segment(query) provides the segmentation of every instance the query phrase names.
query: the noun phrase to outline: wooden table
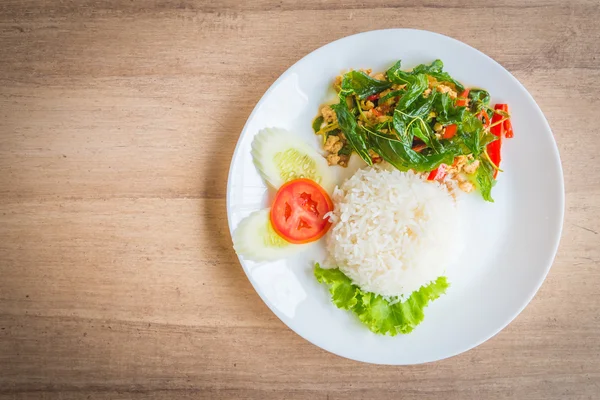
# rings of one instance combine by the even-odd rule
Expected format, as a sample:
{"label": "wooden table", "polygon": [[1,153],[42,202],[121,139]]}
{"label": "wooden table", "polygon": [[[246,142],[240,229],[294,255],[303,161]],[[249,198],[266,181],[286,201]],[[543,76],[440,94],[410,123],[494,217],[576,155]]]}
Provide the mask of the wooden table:
{"label": "wooden table", "polygon": [[[42,1],[4,0],[0,7],[0,398],[121,399],[130,398],[285,399],[595,399],[600,397],[600,158],[600,4],[597,0],[569,2],[554,0],[498,0],[483,6],[480,2],[348,1],[331,3],[317,0],[257,2],[172,0],[140,2],[123,0]],[[390,367],[361,364],[334,356],[304,341],[280,322],[260,300],[244,274],[231,247],[225,212],[226,177],[232,152],[246,118],[269,85],[297,59],[332,40],[361,31],[392,27],[412,27],[437,31],[466,42],[498,60],[528,88],[546,114],[558,143],[565,171],[567,204],[564,232],[558,256],[545,284],[527,309],[503,332],[474,350],[438,363],[408,367]]]}

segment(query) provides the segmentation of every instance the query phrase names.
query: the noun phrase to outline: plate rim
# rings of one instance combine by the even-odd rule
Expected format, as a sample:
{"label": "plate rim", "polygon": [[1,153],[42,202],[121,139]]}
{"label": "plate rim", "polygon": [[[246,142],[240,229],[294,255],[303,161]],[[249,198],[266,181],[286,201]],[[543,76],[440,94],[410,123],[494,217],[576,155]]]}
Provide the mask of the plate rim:
{"label": "plate rim", "polygon": [[459,350],[435,359],[414,363],[394,363],[367,361],[344,354],[322,347],[298,332],[285,322],[278,310],[273,308],[261,292],[257,290],[243,263],[242,257],[235,252],[241,267],[254,290],[265,304],[287,328],[311,344],[325,351],[350,360],[376,365],[415,365],[426,364],[451,358],[473,349],[493,338],[515,320],[531,302],[545,281],[556,259],[563,233],[565,209],[565,193],[564,174],[562,162],[554,134],[545,116],[540,107],[526,87],[507,69],[494,59],[476,48],[450,36],[427,30],[407,28],[390,28],[364,31],[339,38],[323,45],[309,52],[291,65],[271,84],[258,101],[249,115],[240,133],[231,159],[228,173],[226,195],[226,209],[229,232],[232,238],[233,232],[231,217],[231,189],[234,161],[238,156],[241,147],[242,137],[246,135],[248,126],[265,100],[277,86],[277,84],[287,78],[296,65],[315,53],[323,51],[339,42],[367,34],[401,32],[413,32],[430,35],[452,41],[457,45],[469,48],[508,73],[509,77],[521,88],[532,103],[543,122],[544,126],[551,136],[553,153],[558,162],[558,187],[560,195],[559,202],[559,227],[552,246],[552,254],[541,278],[528,294],[524,302],[497,330],[468,346],[464,346]]}

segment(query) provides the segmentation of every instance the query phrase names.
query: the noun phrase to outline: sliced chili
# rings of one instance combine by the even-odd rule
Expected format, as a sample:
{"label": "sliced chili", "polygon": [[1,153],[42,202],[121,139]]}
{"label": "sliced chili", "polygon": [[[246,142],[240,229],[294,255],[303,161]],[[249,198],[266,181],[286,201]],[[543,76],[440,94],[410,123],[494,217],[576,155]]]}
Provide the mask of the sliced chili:
{"label": "sliced chili", "polygon": [[455,135],[457,131],[457,126],[456,124],[453,124],[446,126],[442,136],[443,139],[450,139],[455,136]]}
{"label": "sliced chili", "polygon": [[379,116],[378,117],[383,115],[383,113],[375,108],[374,108],[370,110],[375,116]]}
{"label": "sliced chili", "polygon": [[427,146],[426,144],[422,143],[416,145],[411,149],[416,152],[420,152],[426,148]]}
{"label": "sliced chili", "polygon": [[427,180],[433,181],[434,180],[442,180],[446,175],[446,165],[444,164],[440,164],[437,168],[431,171],[427,178]]}
{"label": "sliced chili", "polygon": [[476,116],[480,119],[484,119],[486,121],[483,123],[485,128],[489,127],[491,123],[490,119],[486,111],[484,110],[483,110]]}
{"label": "sliced chili", "polygon": [[456,102],[456,106],[466,106],[467,104],[468,97],[470,90],[469,88],[466,88],[459,97]]}
{"label": "sliced chili", "polygon": [[[504,134],[504,123],[499,123],[504,117],[500,114],[495,112],[492,118],[490,131],[493,135],[497,136],[498,139],[488,144],[486,149],[491,162],[497,167],[501,166],[500,165],[501,159],[502,135]],[[496,104],[494,108],[496,110],[506,111],[505,108],[507,108],[506,104]],[[498,171],[497,169],[494,169],[494,179],[496,178]],[[493,124],[498,123],[495,125]]]}

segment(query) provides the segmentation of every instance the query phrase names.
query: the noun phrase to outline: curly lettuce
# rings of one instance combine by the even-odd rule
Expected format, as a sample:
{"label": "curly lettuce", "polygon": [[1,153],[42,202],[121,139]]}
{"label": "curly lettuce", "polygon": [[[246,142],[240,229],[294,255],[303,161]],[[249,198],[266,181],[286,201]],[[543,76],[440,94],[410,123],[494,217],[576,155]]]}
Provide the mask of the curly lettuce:
{"label": "curly lettuce", "polygon": [[351,311],[374,333],[394,336],[400,333],[405,334],[409,333],[424,320],[424,309],[429,303],[443,294],[449,286],[446,277],[442,277],[412,293],[410,297],[403,301],[394,302],[374,293],[363,291],[356,285],[342,272],[338,268],[330,269],[324,269],[317,263],[314,270],[314,274],[318,282],[322,283],[328,286],[332,301],[338,308]]}

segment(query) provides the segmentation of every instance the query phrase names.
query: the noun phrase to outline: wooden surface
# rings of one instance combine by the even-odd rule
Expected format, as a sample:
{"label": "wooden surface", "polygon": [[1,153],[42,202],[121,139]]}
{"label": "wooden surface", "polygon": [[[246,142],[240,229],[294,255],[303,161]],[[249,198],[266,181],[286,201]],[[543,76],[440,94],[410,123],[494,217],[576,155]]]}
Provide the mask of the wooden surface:
{"label": "wooden surface", "polygon": [[[428,1],[262,1],[257,2],[170,0],[140,2],[125,0],[42,1],[4,0],[0,5],[0,398],[121,399],[135,398],[280,399],[597,399],[600,395],[600,156],[598,115],[600,107],[600,5],[599,1],[501,0],[492,2]],[[412,367],[371,366],[336,357],[299,338],[273,315],[254,292],[231,249],[225,211],[226,176],[233,149],[244,122],[261,95],[282,72],[305,54],[335,39],[361,31],[392,27],[413,27],[437,31],[466,42],[498,60],[527,87],[549,119],[560,150],[565,174],[567,202],[564,232],[556,262],[536,298],[508,328],[478,348],[442,362]]]}

